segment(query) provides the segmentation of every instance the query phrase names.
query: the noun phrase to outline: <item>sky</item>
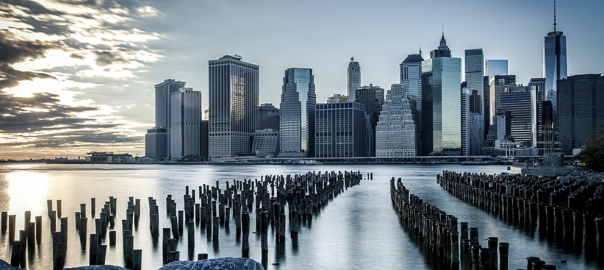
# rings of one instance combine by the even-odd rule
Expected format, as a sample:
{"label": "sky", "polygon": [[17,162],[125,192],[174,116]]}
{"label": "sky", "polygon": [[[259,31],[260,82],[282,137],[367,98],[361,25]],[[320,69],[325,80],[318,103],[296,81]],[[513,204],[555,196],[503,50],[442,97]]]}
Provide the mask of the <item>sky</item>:
{"label": "sky", "polygon": [[[437,47],[443,31],[453,56],[463,58],[465,49],[482,48],[487,59],[508,59],[509,73],[516,75],[518,83],[527,84],[530,78],[542,77],[543,37],[553,29],[553,2],[548,0],[518,0],[496,1],[472,0],[380,1],[330,0],[261,0],[253,1],[231,0],[95,0],[0,0],[0,159],[29,159],[62,157],[83,158],[89,151],[106,151],[143,156],[145,130],[154,126],[154,85],[166,79],[176,79],[201,92],[203,110],[208,109],[208,61],[236,53],[246,61],[260,66],[260,103],[271,103],[279,107],[284,70],[293,67],[313,68],[318,102],[323,103],[330,95],[346,93],[346,72],[351,56],[360,63],[362,85],[376,84],[387,90],[399,80],[399,64],[410,54],[418,53],[421,46],[423,58],[429,58],[429,52]],[[557,4],[557,28],[567,36],[568,74],[604,73],[603,35],[599,29],[604,23],[604,0],[559,0]]]}

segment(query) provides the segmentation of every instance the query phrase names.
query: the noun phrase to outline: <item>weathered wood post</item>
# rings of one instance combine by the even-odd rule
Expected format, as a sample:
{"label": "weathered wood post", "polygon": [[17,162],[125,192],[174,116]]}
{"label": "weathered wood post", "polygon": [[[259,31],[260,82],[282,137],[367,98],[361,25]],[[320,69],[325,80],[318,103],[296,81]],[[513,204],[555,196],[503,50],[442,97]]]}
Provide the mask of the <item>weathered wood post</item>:
{"label": "weathered wood post", "polygon": [[596,220],[595,218],[596,230],[597,230],[596,235],[597,254],[598,255],[596,256],[601,258],[604,254],[604,219],[602,218],[597,218]]}
{"label": "weathered wood post", "polygon": [[128,235],[125,236],[126,241],[125,246],[125,256],[126,268],[132,269],[133,267],[133,237],[128,230]]}
{"label": "weathered wood post", "polygon": [[8,223],[8,212],[2,212],[1,215],[1,223],[0,230],[2,234],[5,234],[7,229]]}
{"label": "weathered wood post", "polygon": [[242,257],[247,258],[249,258],[249,237],[250,221],[249,214],[246,208],[244,206],[244,210],[242,214],[241,213],[242,219],[242,228],[243,232],[242,249]]}
{"label": "weathered wood post", "polygon": [[62,215],[61,204],[62,201],[61,200],[57,200],[56,202],[57,204],[57,208],[56,213],[58,218],[61,218]]}
{"label": "weathered wood post", "polygon": [[[67,248],[67,244],[65,243],[57,243],[57,248],[55,252],[56,259],[54,260],[53,267],[55,269],[63,269],[65,262]],[[25,268],[24,264],[22,267]]]}
{"label": "weathered wood post", "polygon": [[96,265],[105,265],[107,248],[107,245],[99,245],[97,246]]}
{"label": "weathered wood post", "polygon": [[13,241],[12,244],[11,258],[10,262],[11,266],[15,267],[19,267],[21,263],[21,254],[22,256],[21,248],[21,242],[19,241]]}
{"label": "weathered wood post", "polygon": [[138,249],[137,250],[133,250],[133,259],[132,270],[141,270],[142,262],[142,250]]}
{"label": "weathered wood post", "polygon": [[170,233],[171,235],[170,228],[163,228],[162,247],[162,252],[164,264],[167,262],[168,256],[168,243],[170,239]]}
{"label": "weathered wood post", "polygon": [[178,213],[178,226],[179,234],[182,235],[183,235],[184,231],[184,212],[183,210],[179,210]]}
{"label": "weathered wood post", "polygon": [[13,243],[15,240],[16,221],[16,215],[10,215],[9,218],[9,243]]}
{"label": "weathered wood post", "polygon": [[27,234],[28,246],[29,251],[33,253],[33,252],[35,249],[35,242],[36,238],[35,229],[35,223],[31,222],[29,222],[25,224]]}
{"label": "weathered wood post", "polygon": [[97,262],[98,246],[98,235],[96,234],[90,234],[89,251],[89,265],[95,265]]}
{"label": "weathered wood post", "polygon": [[455,270],[459,269],[460,265],[459,258],[459,233],[455,231],[452,231],[450,235],[450,247],[451,253],[450,251],[451,270]]}
{"label": "weathered wood post", "polygon": [[188,232],[187,234],[188,240],[188,247],[190,247],[190,248],[195,246],[194,233],[194,228],[195,230],[194,223],[191,221],[190,220],[187,224],[187,228]]}
{"label": "weathered wood post", "polygon": [[490,249],[488,248],[480,248],[479,251],[479,265],[480,265],[479,269],[483,270],[492,269],[494,269],[489,267],[490,259]]}
{"label": "weathered wood post", "polygon": [[[171,216],[170,218],[171,224],[171,228],[173,237],[177,239],[179,238],[179,234],[178,221],[176,216]],[[165,232],[165,229],[164,230]]]}
{"label": "weathered wood post", "polygon": [[262,254],[267,256],[268,252],[268,241],[267,236],[268,232],[269,220],[268,213],[267,211],[263,211],[261,215],[261,220],[262,218],[261,225],[262,227],[261,240]]}
{"label": "weathered wood post", "polygon": [[208,259],[208,254],[206,253],[199,253],[198,256],[198,261],[204,260]]}
{"label": "weathered wood post", "polygon": [[177,261],[179,261],[179,251],[170,251],[169,255],[168,256],[168,262]]}
{"label": "weathered wood post", "polygon": [[116,244],[116,231],[110,231],[109,235],[110,237],[109,245],[111,246],[115,246]]}
{"label": "weathered wood post", "polygon": [[499,251],[500,255],[499,260],[499,270],[508,270],[508,261],[509,247],[509,243],[505,242],[501,242],[500,244],[499,242]]}
{"label": "weathered wood post", "polygon": [[42,238],[42,216],[36,216],[35,219],[36,233],[35,231],[36,237],[36,239],[38,243],[40,243]]}

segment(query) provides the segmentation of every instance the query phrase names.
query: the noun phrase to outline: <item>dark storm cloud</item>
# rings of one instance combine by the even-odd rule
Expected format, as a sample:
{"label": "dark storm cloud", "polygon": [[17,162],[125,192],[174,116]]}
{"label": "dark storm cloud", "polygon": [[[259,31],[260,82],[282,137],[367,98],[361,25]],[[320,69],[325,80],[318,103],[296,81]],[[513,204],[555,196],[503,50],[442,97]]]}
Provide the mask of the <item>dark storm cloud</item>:
{"label": "dark storm cloud", "polygon": [[96,58],[95,61],[97,65],[102,67],[105,66],[111,65],[117,63],[127,63],[128,61],[123,58],[122,57],[120,51],[95,51],[93,52]]}
{"label": "dark storm cloud", "polygon": [[27,71],[22,71],[16,70],[10,66],[6,64],[0,64],[0,89],[13,87],[18,85],[19,81],[28,80],[32,80],[36,78],[43,78],[41,79],[50,78],[54,78],[53,76],[43,73]]}
{"label": "dark storm cloud", "polygon": [[[10,18],[17,20],[32,27],[34,32],[39,32],[51,35],[64,35],[70,32],[67,24],[60,22],[48,19],[35,18],[31,15],[52,15],[61,16],[66,15],[62,12],[49,9],[38,3],[33,1],[21,0],[3,0],[0,4],[0,11],[7,13]],[[18,13],[17,10],[23,11]]]}
{"label": "dark storm cloud", "polygon": [[60,49],[61,47],[54,43],[50,42],[20,40],[11,32],[4,30],[0,30],[0,64],[12,64],[24,61],[28,58],[36,59],[44,56],[45,52],[50,49]]}
{"label": "dark storm cloud", "polygon": [[[97,147],[104,144],[129,143],[140,142],[144,140],[144,136],[136,136],[132,137],[122,134],[114,132],[110,132],[83,130],[81,131],[72,131],[32,136],[37,140],[30,142],[16,142],[0,143],[0,146],[7,147],[13,147],[17,146],[27,148],[63,147],[81,146],[79,147],[93,146]],[[26,140],[29,136],[25,136]]]}
{"label": "dark storm cloud", "polygon": [[[81,106],[76,107],[60,104],[59,95],[48,93],[34,93],[33,97],[17,97],[0,91],[0,132],[9,133],[22,133],[57,129],[99,127],[99,125],[86,123],[95,120],[93,119],[74,116],[77,113],[99,110],[98,108]],[[104,127],[113,127],[113,125],[108,125]]]}

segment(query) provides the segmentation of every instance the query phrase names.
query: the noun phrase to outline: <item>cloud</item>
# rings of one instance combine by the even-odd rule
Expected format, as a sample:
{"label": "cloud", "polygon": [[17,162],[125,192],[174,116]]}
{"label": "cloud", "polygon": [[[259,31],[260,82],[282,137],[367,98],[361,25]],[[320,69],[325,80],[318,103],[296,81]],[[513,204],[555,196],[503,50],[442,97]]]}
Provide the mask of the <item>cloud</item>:
{"label": "cloud", "polygon": [[126,63],[127,61],[123,58],[121,56],[119,52],[105,51],[94,51],[95,57],[96,57],[95,61],[97,65],[102,67],[114,64],[115,63]]}
{"label": "cloud", "polygon": [[50,78],[54,79],[54,77],[45,73],[26,71],[22,71],[16,70],[10,66],[6,64],[0,64],[0,89],[8,88],[17,86],[19,83],[19,81],[28,80],[32,80],[35,78],[44,78],[42,79]]}
{"label": "cloud", "polygon": [[46,51],[52,49],[61,49],[57,44],[50,42],[35,41],[19,40],[15,34],[5,30],[0,30],[0,64],[12,64],[24,61],[30,58],[34,59],[43,57]]}

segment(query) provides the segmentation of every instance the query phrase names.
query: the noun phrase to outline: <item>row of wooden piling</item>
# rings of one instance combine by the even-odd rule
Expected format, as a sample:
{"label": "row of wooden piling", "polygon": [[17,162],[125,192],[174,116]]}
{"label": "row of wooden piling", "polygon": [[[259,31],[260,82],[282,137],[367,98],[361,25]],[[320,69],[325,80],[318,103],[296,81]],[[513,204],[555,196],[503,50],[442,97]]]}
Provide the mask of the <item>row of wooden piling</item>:
{"label": "row of wooden piling", "polygon": [[[252,229],[261,236],[263,258],[268,254],[268,226],[274,226],[277,242],[286,241],[286,222],[289,215],[290,237],[296,238],[303,222],[311,222],[314,215],[331,200],[348,188],[359,184],[362,179],[360,172],[332,172],[284,175],[264,175],[260,181],[254,180],[233,181],[231,185],[227,182],[224,191],[217,181],[215,186],[205,185],[199,186],[198,194],[187,186],[184,197],[184,205],[179,209],[171,195],[166,196],[166,214],[170,221],[170,228],[162,228],[163,264],[181,259],[177,247],[179,238],[187,235],[189,247],[194,247],[195,223],[207,229],[208,240],[212,238],[218,242],[219,228],[223,227],[228,230],[233,218],[238,238],[242,238],[242,257],[249,257],[249,234]],[[80,204],[80,211],[74,213],[75,219],[74,226],[79,235],[81,250],[88,249],[89,265],[104,265],[107,252],[107,234],[109,234],[109,246],[115,246],[117,233],[114,229],[117,218],[117,198],[110,197],[102,207],[98,218],[94,219],[96,212],[96,198],[91,198],[89,213],[85,203]],[[20,231],[20,241],[15,241],[16,215],[9,215],[3,211],[0,217],[0,228],[4,234],[8,228],[11,247],[11,265],[26,268],[26,251],[28,246],[33,257],[34,239],[41,242],[42,232],[42,216],[35,217],[36,222],[30,222],[31,216],[30,212],[25,213],[25,230]],[[67,240],[68,218],[62,214],[62,200],[47,200],[49,223],[53,244],[53,269],[63,269],[67,253]],[[141,210],[140,200],[130,197],[126,211],[126,217],[121,221],[122,229],[124,267],[131,269],[141,269],[142,250],[134,248],[134,237],[132,233],[137,228]],[[159,209],[156,199],[149,197],[150,232],[152,237],[159,237]],[[94,222],[94,231],[88,232],[88,219]],[[208,259],[208,253],[199,253],[198,259]],[[255,218],[255,228],[252,228],[251,218]],[[52,209],[56,202],[56,210]]]}
{"label": "row of wooden piling", "polygon": [[[215,186],[203,185],[198,187],[198,196],[195,195],[195,189],[185,189],[183,210],[179,210],[171,194],[166,196],[166,214],[170,221],[170,228],[163,228],[162,246],[163,262],[167,263],[179,259],[179,252],[176,248],[178,239],[184,236],[184,224],[186,224],[188,242],[189,246],[194,246],[194,224],[201,225],[201,229],[206,228],[206,233],[208,240],[212,239],[217,242],[220,226],[229,229],[231,217],[234,220],[237,238],[241,238],[242,244],[242,257],[249,257],[249,238],[250,230],[254,229],[261,239],[261,251],[263,255],[268,255],[268,226],[275,226],[275,235],[278,242],[286,241],[286,222],[289,215],[290,237],[297,238],[301,222],[311,222],[314,214],[329,201],[348,188],[359,184],[362,179],[360,172],[310,172],[306,174],[280,176],[272,175],[262,176],[260,180],[248,180],[228,182],[223,186],[217,181]],[[150,230],[152,236],[159,235],[157,200],[149,196],[150,217],[151,221]],[[252,228],[251,217],[255,217],[255,228]]]}
{"label": "row of wooden piling", "polygon": [[604,183],[597,181],[587,181],[580,175],[573,175],[563,178],[511,175],[493,175],[444,171],[442,176],[437,175],[437,182],[446,190],[455,196],[476,207],[494,214],[507,222],[514,224],[534,233],[537,228],[541,237],[564,244],[565,249],[573,250],[578,253],[584,251],[587,258],[604,258],[604,214],[602,206],[602,196],[604,192]]}
{"label": "row of wooden piling", "polygon": [[[390,182],[391,197],[393,205],[403,224],[408,229],[412,236],[417,238],[422,245],[422,249],[432,258],[439,269],[470,269],[493,270],[497,269],[508,270],[509,243],[502,242],[498,243],[498,237],[488,237],[487,246],[483,247],[479,243],[478,228],[474,227],[469,228],[467,222],[459,222],[455,216],[450,215],[434,206],[423,202],[421,198],[413,194],[402,184],[401,177],[396,182],[394,177]],[[537,268],[540,269],[555,269],[555,266],[547,266],[547,268]]]}

